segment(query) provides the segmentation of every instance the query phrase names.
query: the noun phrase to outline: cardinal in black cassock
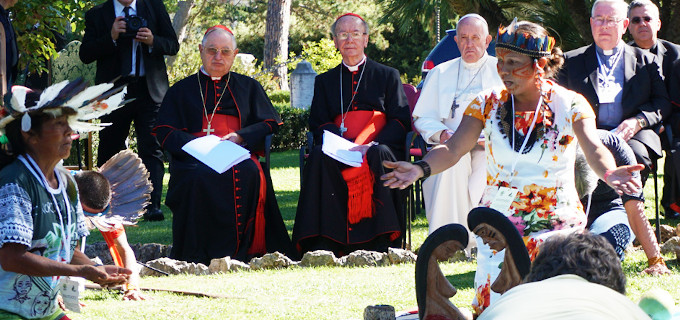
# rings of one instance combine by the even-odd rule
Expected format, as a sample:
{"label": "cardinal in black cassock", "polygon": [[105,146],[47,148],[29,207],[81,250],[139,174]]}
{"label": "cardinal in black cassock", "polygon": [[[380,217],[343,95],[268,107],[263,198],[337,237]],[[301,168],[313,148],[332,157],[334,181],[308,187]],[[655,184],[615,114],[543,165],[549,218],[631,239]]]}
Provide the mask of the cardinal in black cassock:
{"label": "cardinal in black cassock", "polygon": [[[404,230],[403,221],[403,191],[384,188],[379,177],[385,173],[382,160],[403,159],[405,135],[410,129],[410,110],[397,70],[380,64],[365,57],[362,62],[350,70],[344,63],[316,77],[313,99],[310,112],[309,126],[314,135],[315,146],[308,158],[303,173],[304,177],[299,200],[293,234],[293,243],[301,253],[319,249],[330,250],[341,256],[358,249],[386,251],[388,247],[398,247]],[[364,165],[359,168],[352,168],[325,155],[321,149],[322,137],[324,129],[343,136],[347,139],[361,145],[371,144],[364,158]]]}
{"label": "cardinal in black cassock", "polygon": [[[277,131],[281,120],[262,87],[256,80],[233,72],[228,72],[220,77],[210,77],[203,66],[199,72],[178,82],[169,89],[162,104],[154,131],[161,145],[170,155],[170,180],[165,204],[173,211],[173,244],[171,258],[185,261],[209,264],[211,259],[229,256],[233,259],[248,261],[253,257],[276,251],[286,254],[294,253],[275,198],[270,178],[255,154],[262,151],[265,136]],[[242,138],[242,145],[251,151],[252,157],[219,174],[181,149],[188,141],[210,134],[222,137],[234,132]],[[220,56],[219,52],[206,57]]]}

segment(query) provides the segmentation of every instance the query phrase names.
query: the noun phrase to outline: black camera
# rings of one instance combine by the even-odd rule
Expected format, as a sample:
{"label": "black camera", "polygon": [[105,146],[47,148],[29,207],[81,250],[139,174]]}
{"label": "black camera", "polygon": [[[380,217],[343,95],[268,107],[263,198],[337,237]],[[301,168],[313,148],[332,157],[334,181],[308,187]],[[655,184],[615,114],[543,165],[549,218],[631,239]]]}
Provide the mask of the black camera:
{"label": "black camera", "polygon": [[139,16],[135,15],[131,15],[124,19],[126,26],[126,30],[124,34],[121,34],[121,36],[131,38],[135,38],[136,35],[140,28],[144,28],[147,27],[147,21],[143,18]]}

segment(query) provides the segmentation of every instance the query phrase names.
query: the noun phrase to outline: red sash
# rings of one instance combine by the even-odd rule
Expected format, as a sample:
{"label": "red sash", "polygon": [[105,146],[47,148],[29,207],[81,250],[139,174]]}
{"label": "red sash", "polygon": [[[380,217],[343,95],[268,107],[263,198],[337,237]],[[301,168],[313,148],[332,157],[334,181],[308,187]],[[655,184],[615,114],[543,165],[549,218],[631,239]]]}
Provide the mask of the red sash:
{"label": "red sash", "polygon": [[[259,171],[260,179],[259,197],[256,211],[254,235],[252,243],[248,250],[248,254],[262,254],[266,253],[265,230],[265,218],[264,214],[266,194],[266,180],[264,173],[257,155],[251,153],[251,159],[257,166]],[[224,136],[241,128],[239,117],[228,115],[214,114],[211,124],[211,129],[215,130],[212,134],[219,136]],[[202,125],[202,132],[191,133],[199,138],[207,134],[203,130],[207,128],[207,120],[203,116]]]}
{"label": "red sash", "polygon": [[[360,167],[350,167],[342,170],[343,179],[346,181],[348,189],[348,208],[347,219],[350,224],[355,224],[366,218],[370,218],[374,216],[375,206],[372,198],[375,179],[367,163],[366,155]],[[386,115],[378,111],[348,111],[345,117],[345,125],[348,129],[344,134],[344,138],[355,141],[353,142],[360,145],[370,143],[386,124]],[[340,114],[334,121],[336,125],[340,126],[342,119]]]}

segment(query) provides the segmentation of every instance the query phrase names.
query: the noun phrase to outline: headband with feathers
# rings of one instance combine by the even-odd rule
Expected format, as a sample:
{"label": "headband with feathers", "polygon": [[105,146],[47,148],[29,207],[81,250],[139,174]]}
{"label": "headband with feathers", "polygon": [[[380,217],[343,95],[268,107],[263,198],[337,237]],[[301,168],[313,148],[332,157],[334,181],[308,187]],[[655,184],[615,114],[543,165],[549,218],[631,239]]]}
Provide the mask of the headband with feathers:
{"label": "headband with feathers", "polygon": [[11,92],[4,96],[4,107],[0,113],[0,130],[3,136],[5,127],[14,120],[21,119],[21,131],[28,132],[31,128],[31,115],[40,112],[48,113],[56,117],[63,115],[68,115],[69,124],[73,130],[80,133],[100,130],[109,125],[108,123],[89,123],[88,121],[110,113],[119,108],[130,100],[125,101],[126,87],[115,87],[111,82],[88,87],[83,78],[72,81],[65,80],[47,88],[37,97],[37,93],[29,88],[21,86],[13,86]]}

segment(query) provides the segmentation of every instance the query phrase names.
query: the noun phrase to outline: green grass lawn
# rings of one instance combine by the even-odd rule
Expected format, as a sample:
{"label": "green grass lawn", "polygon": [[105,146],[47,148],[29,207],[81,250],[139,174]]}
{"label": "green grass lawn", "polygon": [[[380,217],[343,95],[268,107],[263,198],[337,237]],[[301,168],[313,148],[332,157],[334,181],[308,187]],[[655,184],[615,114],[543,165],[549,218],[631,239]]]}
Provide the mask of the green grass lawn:
{"label": "green grass lawn", "polygon": [[[327,267],[321,268],[295,268],[283,270],[269,270],[205,276],[175,276],[154,278],[148,277],[142,279],[142,286],[160,288],[185,290],[227,295],[228,299],[201,298],[161,292],[148,293],[153,300],[141,302],[123,302],[117,293],[102,291],[85,291],[83,302],[87,305],[82,314],[68,314],[75,319],[166,319],[171,318],[194,319],[363,319],[363,308],[369,305],[386,304],[394,306],[397,311],[406,310],[416,306],[413,264],[384,267],[356,268]],[[272,154],[272,177],[279,205],[288,231],[292,232],[299,191],[299,172],[297,150]],[[666,262],[674,274],[656,278],[639,274],[646,266],[646,258],[642,250],[635,250],[627,254],[623,267],[627,275],[627,295],[635,301],[650,288],[660,287],[670,292],[676,304],[680,303],[680,269],[677,259]],[[474,294],[473,288],[474,262],[443,263],[442,268],[459,292],[452,300],[457,306],[468,308]],[[166,220],[162,222],[140,222],[138,227],[128,229],[129,243],[171,243],[171,212],[164,206]],[[413,248],[419,248],[427,235],[427,224],[423,209],[413,224]],[[645,189],[647,200],[646,214],[651,218],[654,214],[653,185],[651,178]],[[98,231],[88,238],[88,243],[103,241]],[[661,220],[674,226],[678,222]],[[667,259],[676,258],[671,254]]]}

